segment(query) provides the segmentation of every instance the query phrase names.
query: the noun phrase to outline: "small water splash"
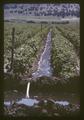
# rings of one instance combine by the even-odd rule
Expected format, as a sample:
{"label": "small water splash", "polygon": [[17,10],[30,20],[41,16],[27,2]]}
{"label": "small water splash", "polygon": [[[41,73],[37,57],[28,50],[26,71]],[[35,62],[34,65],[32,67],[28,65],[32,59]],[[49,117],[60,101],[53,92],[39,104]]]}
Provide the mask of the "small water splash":
{"label": "small water splash", "polygon": [[10,106],[11,104],[11,102],[9,101],[5,101],[4,104],[6,106]]}
{"label": "small water splash", "polygon": [[45,76],[50,77],[52,75],[51,62],[50,64],[51,52],[51,31],[50,31],[47,36],[47,38],[44,50],[42,54],[38,63],[38,66],[37,71],[32,74],[33,77],[35,78]]}
{"label": "small water splash", "polygon": [[[34,106],[36,103],[38,105],[40,101],[42,101],[43,100],[45,104],[48,104],[48,100],[50,100],[54,103],[59,105],[66,106],[70,104],[74,104],[78,106],[80,106],[79,100],[80,101],[78,96],[80,96],[78,94],[74,94],[74,97],[72,93],[71,94],[65,93],[67,94],[62,93],[58,95],[57,93],[54,95],[51,93],[48,94],[48,96],[45,96],[45,93],[40,94],[35,93],[35,95],[34,94],[29,97],[31,98],[26,98],[25,96],[25,92],[24,95],[19,93],[18,91],[16,95],[15,93],[13,98],[12,95],[14,91],[11,91],[9,95],[8,93],[8,95],[6,94],[8,97],[9,98],[4,99],[4,105],[8,107],[10,107],[15,103],[20,105],[21,104],[28,106]],[[37,94],[37,97],[36,95]]]}
{"label": "small water splash", "polygon": [[67,101],[56,101],[55,103],[59,104],[64,106],[69,105],[69,102]]}
{"label": "small water splash", "polygon": [[27,106],[33,106],[33,105],[38,103],[39,101],[35,99],[28,99],[24,98],[22,99],[16,103],[19,104],[23,104]]}

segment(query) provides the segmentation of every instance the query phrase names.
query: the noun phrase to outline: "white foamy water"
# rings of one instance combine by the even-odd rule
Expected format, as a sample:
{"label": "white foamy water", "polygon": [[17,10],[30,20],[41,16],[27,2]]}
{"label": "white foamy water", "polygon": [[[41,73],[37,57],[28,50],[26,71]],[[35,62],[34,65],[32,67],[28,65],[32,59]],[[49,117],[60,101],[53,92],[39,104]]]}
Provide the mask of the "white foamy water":
{"label": "white foamy water", "polygon": [[9,106],[11,105],[11,102],[10,101],[6,101],[5,100],[4,105]]}
{"label": "white foamy water", "polygon": [[48,76],[48,77],[52,75],[51,65],[50,61],[51,55],[50,51],[51,53],[51,31],[50,31],[47,36],[47,38],[44,50],[42,54],[38,63],[38,68],[36,72],[31,75],[36,78],[39,77],[44,76]]}
{"label": "white foamy water", "polygon": [[56,101],[55,103],[65,106],[65,105],[69,105],[69,102],[67,101]]}
{"label": "white foamy water", "polygon": [[23,104],[29,106],[34,106],[32,105],[39,103],[37,102],[40,102],[35,99],[26,99],[24,98],[22,99],[16,103],[19,104]]}

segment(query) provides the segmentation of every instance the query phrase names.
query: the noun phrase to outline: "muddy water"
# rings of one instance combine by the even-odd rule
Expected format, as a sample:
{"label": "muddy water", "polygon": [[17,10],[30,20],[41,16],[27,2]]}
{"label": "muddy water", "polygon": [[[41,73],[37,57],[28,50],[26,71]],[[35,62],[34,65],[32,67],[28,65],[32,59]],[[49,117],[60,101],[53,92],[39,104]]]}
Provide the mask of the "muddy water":
{"label": "muddy water", "polygon": [[75,93],[52,93],[48,94],[44,93],[39,93],[41,92],[30,94],[30,98],[26,98],[25,95],[25,93],[20,92],[16,90],[14,90],[12,91],[5,92],[4,97],[4,105],[9,106],[11,106],[14,102],[18,104],[23,104],[27,106],[34,106],[34,104],[38,104],[38,102],[42,101],[40,100],[45,100],[45,101],[50,99],[54,101],[54,103],[57,103],[65,106],[66,105],[71,104],[69,103],[73,104],[80,105],[80,102],[79,95]]}
{"label": "muddy water", "polygon": [[24,95],[26,94],[19,91],[15,90],[13,91],[9,91],[7,92],[6,90],[4,97],[4,107],[5,111],[4,113],[5,115],[20,116],[64,116],[62,115],[66,116],[69,115],[73,116],[76,115],[76,116],[80,114],[80,101],[79,97],[80,98],[78,94],[74,93],[47,93],[46,91],[46,93],[38,91],[38,93],[33,92],[32,94],[30,91],[30,97],[28,98]]}

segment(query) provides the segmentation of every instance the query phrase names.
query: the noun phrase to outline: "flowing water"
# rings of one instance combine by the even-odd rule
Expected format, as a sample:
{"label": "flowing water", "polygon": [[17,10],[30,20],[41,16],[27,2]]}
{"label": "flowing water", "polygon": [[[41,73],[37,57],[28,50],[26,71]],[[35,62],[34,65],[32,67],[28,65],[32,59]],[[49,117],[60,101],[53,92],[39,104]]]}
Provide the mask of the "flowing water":
{"label": "flowing water", "polygon": [[[30,107],[36,105],[34,104],[38,104],[41,100],[44,100],[46,102],[50,99],[54,101],[55,104],[59,104],[65,106],[69,105],[70,103],[78,105],[80,105],[80,101],[79,97],[80,98],[78,94],[72,93],[57,93],[55,90],[54,93],[41,93],[41,91],[38,91],[38,93],[35,93],[35,91],[33,91],[34,94],[30,94],[30,96],[29,96],[30,82],[28,82],[27,87],[26,93],[26,97],[25,98],[25,93],[24,93],[20,91],[15,90],[15,91],[10,90],[10,91],[5,93],[4,98],[4,105],[8,107],[9,107],[14,103],[16,103],[20,105],[21,104],[22,106],[22,104]],[[52,75],[52,71],[50,59],[51,59],[51,31],[50,31],[47,36],[47,38],[44,50],[42,54],[41,55],[40,59],[38,63],[38,66],[37,71],[32,74],[33,78],[36,78],[44,76],[51,77]],[[31,90],[30,92],[31,93]]]}
{"label": "flowing water", "polygon": [[[51,53],[51,31],[48,32],[50,33],[48,33],[46,42],[44,50],[42,54],[41,55],[40,59],[38,63],[38,66],[37,71],[32,74],[33,78],[42,77],[42,76],[46,76],[50,77],[52,74],[51,61],[50,63]],[[26,94],[26,97],[29,98],[29,92],[30,86],[30,82],[28,82]]]}
{"label": "flowing water", "polygon": [[[57,115],[62,116],[63,114],[65,115],[69,114],[69,115],[73,114],[71,115],[79,115],[79,112],[76,111],[80,110],[80,102],[79,95],[75,93],[59,93],[53,92],[55,93],[43,93],[39,91],[37,92],[39,93],[36,93],[30,94],[30,98],[26,98],[25,95],[26,94],[19,91],[17,91],[13,90],[15,91],[10,91],[5,93],[5,97],[4,104],[7,111],[5,111],[6,116],[7,115],[22,116],[26,115],[24,116],[38,116],[42,115],[43,117],[43,115],[50,116],[50,115],[54,116],[52,115],[59,116]],[[67,109],[67,113],[66,111]]]}
{"label": "flowing water", "polygon": [[38,66],[37,71],[32,74],[33,77],[35,78],[43,76],[48,76],[49,78],[52,74],[51,62],[50,61],[51,55],[50,51],[51,53],[51,31],[50,31],[47,36],[47,38],[44,50],[42,54],[38,63]]}
{"label": "flowing water", "polygon": [[29,98],[29,92],[30,86],[30,82],[28,82],[27,86],[26,97]]}
{"label": "flowing water", "polygon": [[33,92],[33,94],[30,94],[30,98],[26,98],[25,95],[26,94],[18,91],[17,92],[15,91],[9,91],[5,93],[4,105],[9,106],[10,106],[15,102],[18,104],[23,104],[27,106],[34,106],[34,104],[38,104],[41,100],[45,100],[46,102],[46,100],[51,99],[55,102],[53,103],[57,103],[65,106],[66,105],[70,104],[68,103],[80,105],[80,99],[79,94],[75,93],[54,93],[56,92],[52,93],[53,92],[49,93],[43,93],[39,91],[38,92],[38,93]]}

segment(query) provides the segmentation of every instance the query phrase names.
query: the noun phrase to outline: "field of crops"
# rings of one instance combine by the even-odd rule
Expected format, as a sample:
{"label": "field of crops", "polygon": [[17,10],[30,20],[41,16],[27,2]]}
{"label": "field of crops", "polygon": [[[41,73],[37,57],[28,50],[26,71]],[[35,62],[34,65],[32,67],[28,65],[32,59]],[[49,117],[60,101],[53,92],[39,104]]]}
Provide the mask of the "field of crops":
{"label": "field of crops", "polygon": [[[53,44],[52,51],[52,65],[53,63],[54,74],[60,77],[66,78],[66,79],[70,77],[77,76],[79,75],[79,58],[76,53],[74,49],[75,46],[74,43],[78,45],[78,49],[80,45],[79,33],[74,30],[72,32],[72,29],[75,29],[73,25],[73,24],[69,26],[69,24],[64,25],[62,24],[58,25],[56,25],[53,27],[53,31],[52,46]],[[67,38],[70,37],[72,41],[72,42]],[[63,33],[67,35],[65,37],[63,34]],[[69,36],[66,34],[70,33]],[[73,35],[74,33],[74,37]]]}
{"label": "field of crops", "polygon": [[[34,69],[33,63],[38,59],[38,55],[40,54],[40,49],[41,51],[44,47],[45,43],[45,39],[49,30],[49,24],[42,24],[42,27],[40,23],[28,23],[10,22],[5,22],[4,25],[4,64],[5,70],[9,71],[11,63],[11,59],[12,35],[12,30],[13,26],[15,28],[14,43],[14,72],[17,76],[28,74],[26,75],[31,75],[31,74]],[[75,76],[79,76],[80,68],[80,62],[79,58],[80,54],[80,36],[79,23],[71,23],[67,24],[51,24],[52,30],[52,44],[51,59],[53,71],[53,75],[56,76],[61,77],[66,79]]]}
{"label": "field of crops", "polygon": [[[5,115],[18,116],[30,116],[37,115],[35,116],[41,115],[48,116],[53,115],[51,116],[74,115],[79,115],[80,104],[79,95],[79,91],[80,65],[80,54],[79,50],[80,46],[80,36],[79,32],[80,32],[78,23],[61,24],[53,23],[55,24],[33,23],[9,22],[5,22],[4,25],[4,79],[4,110]],[[47,54],[42,58],[44,51],[45,50],[49,50],[52,52],[49,55],[51,54],[51,62],[50,66],[52,70],[52,76],[48,77],[44,76],[35,78],[32,77],[32,73],[37,71],[38,70],[39,62],[41,57],[41,60],[45,63],[44,67],[46,64],[45,62],[48,52],[44,52]],[[31,83],[30,88],[29,94],[29,99],[25,97],[27,86],[28,80]],[[69,105],[65,105],[65,106],[54,103],[55,100],[59,102],[60,101],[66,102],[69,101]],[[40,101],[36,104],[32,105],[32,106],[33,107],[27,106],[35,100],[39,100]],[[45,42],[48,38],[48,41],[50,37],[51,39],[51,43],[50,41]],[[20,100],[20,105],[16,104],[19,103],[19,98]],[[50,50],[49,46],[50,45],[51,45],[51,49]],[[13,65],[12,69],[11,70],[11,65]],[[49,35],[49,33],[51,33],[51,37]],[[24,104],[28,102],[28,105]],[[14,31],[13,27],[14,29],[15,27],[15,33]],[[48,46],[46,47],[47,42]],[[40,63],[42,65],[42,61]],[[48,102],[44,102],[44,100],[46,101]],[[75,101],[74,103],[71,101]],[[42,69],[42,67],[39,68]],[[34,106],[36,105],[37,107]]]}
{"label": "field of crops", "polygon": [[46,35],[48,31],[48,27],[45,26],[47,25],[42,25],[42,29],[41,26],[41,24],[21,23],[13,22],[15,23],[9,22],[5,22],[4,25],[4,61],[5,69],[8,70],[10,69],[11,61],[11,55],[12,39],[12,30],[13,26],[15,28],[14,41],[14,73],[18,75],[23,74],[27,74],[25,73],[29,74],[32,69],[32,65],[35,60],[38,56],[37,53],[38,55],[39,50],[43,48],[45,35]]}
{"label": "field of crops", "polygon": [[61,32],[63,36],[67,38],[73,45],[74,46],[74,50],[75,50],[78,56],[80,56],[80,26],[78,22],[73,22],[71,23],[66,25],[60,24],[62,25],[56,25],[57,29]]}

